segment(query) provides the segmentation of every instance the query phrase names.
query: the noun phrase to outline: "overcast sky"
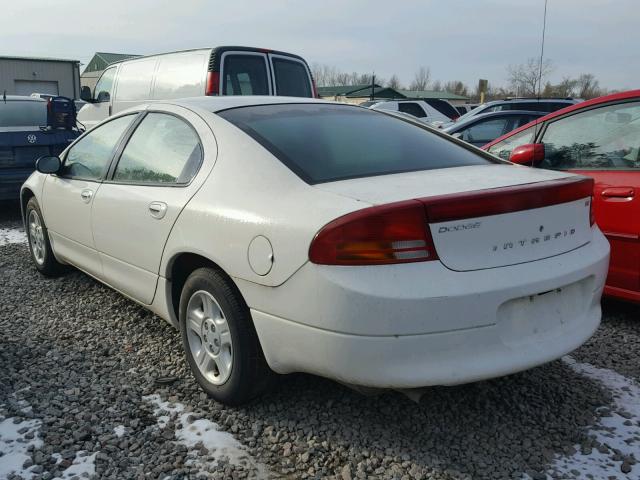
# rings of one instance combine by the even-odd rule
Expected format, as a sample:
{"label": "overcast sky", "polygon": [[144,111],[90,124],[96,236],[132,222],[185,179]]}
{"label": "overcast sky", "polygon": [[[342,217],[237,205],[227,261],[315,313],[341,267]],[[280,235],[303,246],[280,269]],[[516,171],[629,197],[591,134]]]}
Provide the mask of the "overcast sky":
{"label": "overcast sky", "polygon": [[[539,55],[544,0],[409,0],[393,1],[335,0],[293,1],[273,0],[231,1],[178,0],[167,2],[144,0],[75,1],[57,0],[5,0],[0,17],[0,55],[47,56],[77,59],[86,64],[95,51],[146,54],[198,47],[235,44],[278,49],[302,55],[310,63],[326,63],[345,71],[374,72],[387,79],[396,72],[403,83],[409,84],[420,65],[431,67],[432,79],[448,80],[461,79],[473,87],[479,78],[487,78],[493,86],[506,83],[506,67]],[[640,88],[640,0],[549,0],[545,54],[556,66],[549,80],[559,81],[563,76],[594,73],[604,87],[624,89]]]}

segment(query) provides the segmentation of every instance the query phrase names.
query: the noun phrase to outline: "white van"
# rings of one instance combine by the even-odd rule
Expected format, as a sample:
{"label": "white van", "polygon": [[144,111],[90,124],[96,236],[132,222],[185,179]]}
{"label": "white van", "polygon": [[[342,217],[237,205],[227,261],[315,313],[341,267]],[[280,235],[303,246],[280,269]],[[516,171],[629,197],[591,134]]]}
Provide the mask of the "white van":
{"label": "white van", "polygon": [[82,87],[81,99],[90,102],[78,112],[78,119],[88,130],[111,115],[143,102],[209,95],[273,95],[303,97],[318,97],[309,67],[303,58],[289,53],[259,48],[224,46],[215,48],[197,49],[140,57],[112,64],[106,68],[97,83],[93,95],[88,87]]}

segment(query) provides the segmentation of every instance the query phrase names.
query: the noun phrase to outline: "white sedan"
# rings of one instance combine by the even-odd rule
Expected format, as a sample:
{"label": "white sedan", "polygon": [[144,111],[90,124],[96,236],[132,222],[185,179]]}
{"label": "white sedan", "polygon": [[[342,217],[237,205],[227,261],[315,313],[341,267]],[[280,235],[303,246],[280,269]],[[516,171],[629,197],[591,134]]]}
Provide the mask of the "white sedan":
{"label": "white sedan", "polygon": [[583,177],[513,165],[423,126],[368,109],[309,99],[269,97],[206,97],[140,106],[110,118],[78,139],[58,157],[42,157],[20,193],[33,263],[45,275],[59,274],[70,264],[136,301],[180,329],[188,362],[201,387],[219,402],[242,404],[266,389],[276,373],[309,372],[356,386],[405,389],[435,385],[452,385],[504,375],[554,360],[580,346],[594,333],[601,319],[600,300],[608,265],[610,247],[591,217],[592,180]]}

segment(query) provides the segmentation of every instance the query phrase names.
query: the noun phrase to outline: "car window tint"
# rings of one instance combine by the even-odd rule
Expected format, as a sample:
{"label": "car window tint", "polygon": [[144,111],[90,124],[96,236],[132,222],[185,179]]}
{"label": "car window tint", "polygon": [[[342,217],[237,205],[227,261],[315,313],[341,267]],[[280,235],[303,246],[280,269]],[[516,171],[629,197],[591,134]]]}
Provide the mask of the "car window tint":
{"label": "car window tint", "polygon": [[0,97],[0,127],[18,127],[27,126],[34,127],[45,126],[47,123],[47,103],[43,101],[29,100],[11,100],[4,102]]}
{"label": "car window tint", "polygon": [[549,124],[542,138],[545,148],[545,158],[541,166],[546,168],[561,169],[640,169],[640,102],[632,102],[592,109],[563,118]]}
{"label": "car window tint", "polygon": [[273,58],[273,64],[276,86],[277,94],[283,96],[306,97],[312,97],[310,81],[306,66],[302,63],[298,61],[290,60],[279,58]]}
{"label": "car window tint", "polygon": [[117,100],[126,101],[145,100],[150,98],[152,81],[156,63],[156,59],[149,59],[123,63],[118,74],[116,95]]}
{"label": "car window tint", "polygon": [[188,183],[195,175],[202,161],[202,151],[198,137],[194,130],[185,122],[172,115],[157,113],[149,113],[136,129],[123,151],[115,171],[113,179],[120,182],[147,183]]}
{"label": "car window tint", "polygon": [[269,94],[266,64],[264,55],[236,55],[225,56],[224,61],[223,73],[224,77],[223,84],[223,95],[267,95]]}
{"label": "car window tint", "polygon": [[477,123],[462,131],[462,139],[469,142],[483,142],[487,143],[501,136],[506,130],[509,119],[510,118],[506,117],[504,118],[490,119],[477,122]]}
{"label": "car window tint", "polygon": [[527,144],[532,142],[535,129],[535,125],[526,129],[521,132],[515,134],[502,141],[495,144],[488,149],[489,152],[502,158],[508,160],[513,149],[519,146]]}
{"label": "car window tint", "polygon": [[94,98],[99,101],[104,102],[109,101],[113,90],[113,84],[115,76],[116,71],[115,67],[105,70],[100,78],[97,83],[94,92]]}
{"label": "car window tint", "polygon": [[420,126],[374,110],[344,105],[320,104],[281,104],[233,108],[217,114],[239,127],[263,146],[290,169],[305,181],[311,184],[345,179],[403,172],[473,165],[491,164],[490,160]]}
{"label": "car window tint", "polygon": [[423,118],[427,116],[427,115],[423,109],[419,104],[411,102],[400,102],[398,105],[398,111],[409,114],[419,118]]}
{"label": "car window tint", "polygon": [[452,119],[459,117],[459,113],[451,104],[444,100],[438,99],[425,99],[424,101],[432,107],[444,115]]}
{"label": "car window tint", "polygon": [[205,77],[207,56],[202,53],[194,53],[186,54],[182,53],[180,54],[161,56],[156,74],[153,97],[157,99],[165,99],[182,98],[194,96],[202,96],[205,91]]}
{"label": "car window tint", "polygon": [[101,179],[107,171],[112,157],[122,136],[133,120],[136,114],[120,117],[96,127],[79,140],[68,152],[64,161],[63,176],[92,180]]}

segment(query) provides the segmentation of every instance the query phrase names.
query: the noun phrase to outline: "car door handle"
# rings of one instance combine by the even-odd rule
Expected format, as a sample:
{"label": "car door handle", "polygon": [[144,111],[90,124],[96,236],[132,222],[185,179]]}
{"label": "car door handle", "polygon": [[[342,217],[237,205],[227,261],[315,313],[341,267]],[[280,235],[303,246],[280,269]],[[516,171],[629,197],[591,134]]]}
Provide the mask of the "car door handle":
{"label": "car door handle", "polygon": [[601,196],[609,198],[629,198],[634,197],[634,188],[630,187],[610,187],[602,190]]}
{"label": "car door handle", "polygon": [[81,196],[82,200],[86,203],[89,203],[93,195],[93,191],[89,189],[85,189],[81,191]]}
{"label": "car door handle", "polygon": [[163,202],[155,201],[149,204],[148,208],[150,213],[152,217],[159,219],[163,218],[166,213],[167,209],[167,204]]}

